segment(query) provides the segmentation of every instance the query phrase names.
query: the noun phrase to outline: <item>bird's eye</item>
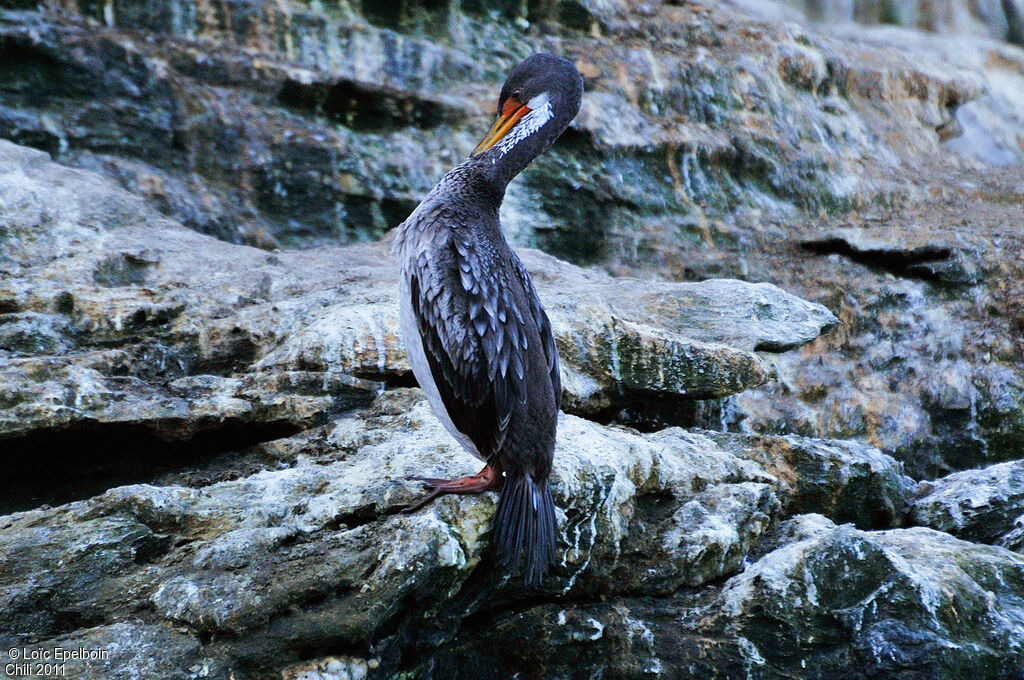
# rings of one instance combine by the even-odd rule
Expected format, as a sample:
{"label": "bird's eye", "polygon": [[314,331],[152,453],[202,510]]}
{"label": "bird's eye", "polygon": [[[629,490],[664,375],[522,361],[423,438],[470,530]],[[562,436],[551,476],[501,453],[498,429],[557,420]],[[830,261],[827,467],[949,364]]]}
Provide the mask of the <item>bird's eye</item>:
{"label": "bird's eye", "polygon": [[522,92],[521,88],[518,88],[512,92],[512,97],[518,100],[520,100],[522,93]]}

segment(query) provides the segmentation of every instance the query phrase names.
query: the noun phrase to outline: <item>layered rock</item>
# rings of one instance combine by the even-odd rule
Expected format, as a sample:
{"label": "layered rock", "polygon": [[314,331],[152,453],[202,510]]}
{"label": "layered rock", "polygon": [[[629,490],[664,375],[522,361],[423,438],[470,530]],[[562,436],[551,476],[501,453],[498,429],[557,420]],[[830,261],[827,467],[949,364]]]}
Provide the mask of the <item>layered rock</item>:
{"label": "layered rock", "polygon": [[[779,364],[783,384],[714,409],[708,426],[731,414],[734,430],[859,438],[898,456],[922,477],[1012,458],[1023,440],[1019,361],[1020,267],[1000,254],[1019,245],[1008,225],[1022,220],[1020,183],[1001,169],[1024,162],[1020,139],[1024,58],[1019,48],[972,35],[972,28],[934,36],[892,27],[783,23],[778,3],[529,3],[492,12],[478,3],[323,5],[287,2],[224,5],[216,10],[174,0],[157,8],[130,3],[81,5],[75,10],[6,9],[0,22],[0,136],[47,150],[63,162],[101,171],[174,220],[222,239],[264,246],[325,244],[377,237],[399,222],[445,170],[468,152],[486,127],[497,87],[513,62],[539,48],[572,56],[587,78],[584,107],[569,133],[510,188],[503,217],[513,241],[616,273],[675,280],[726,277],[770,282],[843,313],[847,331]],[[59,321],[27,318],[5,332],[5,343],[60,347],[65,333]],[[931,3],[929,27],[988,23],[1012,4],[973,4],[963,12]],[[678,388],[709,396],[750,384],[769,370],[732,354],[713,358],[747,375],[726,385],[678,384]],[[700,419],[687,405],[671,416],[626,405],[626,418],[647,428]],[[619,324],[643,357],[666,342],[685,357],[685,342]],[[855,18],[876,17],[883,6],[912,18],[926,13],[920,3],[856,3]],[[126,253],[131,262],[110,264],[114,279],[148,270],[145,254]],[[622,412],[604,384],[594,404],[606,421]]]}
{"label": "layered rock", "polygon": [[870,0],[859,0],[855,2],[839,2],[827,0],[787,0],[787,4],[813,21],[833,23],[852,22],[867,24],[892,24],[947,34],[964,34],[984,36],[1024,45],[1024,5],[1018,0],[975,0],[967,3],[953,2],[923,2],[916,0],[906,0],[899,2],[878,2]]}
{"label": "layered rock", "polygon": [[[54,165],[41,154],[0,141],[0,193],[7,230],[0,330],[3,352],[0,380],[5,408],[0,417],[0,433],[8,442],[8,461],[39,445],[60,449],[76,444],[95,450],[122,432],[148,449],[161,442],[192,441],[200,448],[269,438],[325,421],[330,415],[369,401],[386,384],[409,384],[412,375],[398,333],[396,268],[386,243],[270,254],[197,234],[154,214],[138,199],[91,174]],[[676,413],[695,398],[720,397],[767,382],[773,370],[756,350],[781,351],[808,342],[837,323],[829,311],[770,286],[733,281],[651,284],[584,271],[537,252],[523,254],[549,311],[562,359],[568,411],[611,420],[619,410],[642,403],[649,414]],[[111,465],[90,460],[94,453],[59,458],[74,468]],[[49,464],[38,458],[39,469],[27,465],[30,478],[45,478]]]}
{"label": "layered rock", "polygon": [[690,677],[695,674],[711,678],[865,678],[886,676],[1016,678],[1024,653],[1021,643],[1024,612],[1019,594],[1024,565],[1020,556],[1002,549],[971,544],[925,528],[863,533],[848,526],[837,526],[819,515],[801,515],[779,526],[776,538],[784,542],[723,584],[694,593],[681,592],[666,601],[626,597],[588,604],[545,604],[483,623],[475,639],[443,649],[419,666],[424,677],[441,677],[468,668],[486,677],[500,677],[519,668],[508,647],[519,645],[544,663],[537,675],[544,677],[588,677],[576,671],[581,666],[609,677]]}
{"label": "layered rock", "polygon": [[[269,469],[200,487],[139,485],[119,487],[87,501],[10,515],[0,520],[4,648],[39,640],[105,648],[167,645],[146,662],[152,676],[184,678],[184,669],[200,666],[212,677],[260,674],[298,664],[311,653],[344,650],[386,676],[401,670],[410,651],[418,658],[475,640],[478,623],[498,619],[537,598],[496,568],[488,549],[495,496],[448,497],[411,516],[397,512],[423,493],[408,475],[453,476],[469,472],[477,463],[444,432],[418,390],[394,389],[377,398],[372,407],[295,436],[261,445]],[[557,562],[541,593],[569,605],[598,597],[664,596],[736,575],[793,490],[755,459],[756,441],[741,437],[735,454],[704,435],[675,429],[644,435],[566,415],[560,421],[554,485],[561,527]],[[837,497],[858,488],[902,504],[898,489],[869,469],[878,465],[877,453],[850,451],[840,473],[820,482],[820,493]],[[120,655],[118,664],[76,664],[77,677],[104,677],[124,671],[135,657]],[[795,451],[807,451],[825,444],[793,440]]]}
{"label": "layered rock", "polygon": [[[955,110],[955,124],[937,129],[936,145],[902,150],[893,171],[908,187],[890,205],[880,201],[840,214],[801,219],[784,227],[787,242],[762,238],[761,242],[773,255],[756,259],[752,277],[768,276],[835,310],[844,323],[843,330],[802,356],[789,356],[777,362],[779,385],[738,397],[735,428],[763,432],[785,432],[834,437],[856,436],[904,460],[913,475],[929,477],[1018,457],[1021,440],[1020,305],[1020,258],[1005,258],[1007,243],[1019,249],[1018,231],[1006,226],[1022,222],[1020,119],[1024,51],[1006,44],[965,36],[934,36],[900,29],[815,25],[831,46],[857,44],[870,64],[888,63],[893,53],[914,54],[912,70],[927,73],[973,73],[983,80],[983,94]],[[894,82],[881,74],[860,82],[885,90]],[[904,95],[891,90],[878,105],[898,107]],[[855,111],[871,97],[847,90]]]}
{"label": "layered rock", "polygon": [[[695,636],[712,637],[714,663],[701,663],[712,677],[729,677],[730,669],[721,657],[732,657],[732,674],[746,669],[766,676],[792,674],[807,678],[862,677],[902,674],[912,677],[1013,677],[1024,658],[1024,609],[1019,595],[1024,559],[1000,548],[965,543],[940,532],[917,528],[868,533],[800,519],[802,526],[794,532],[799,539],[767,554],[740,575],[729,580],[713,599],[705,600],[691,614],[687,626]],[[784,648],[793,643],[802,653],[792,656]]]}
{"label": "layered rock", "polygon": [[[626,677],[1016,678],[1024,659],[1023,575],[1020,495],[1018,461],[966,470],[1019,456],[1024,436],[1021,260],[1023,52],[955,28],[939,37],[893,27],[801,26],[778,3],[509,2],[495,10],[480,3],[106,3],[39,7],[15,0],[0,8],[0,136],[53,155],[0,141],[0,509],[0,532],[0,647],[102,648],[109,656],[68,668],[77,677],[243,678]],[[496,88],[512,63],[538,48],[570,55],[587,78],[584,108],[568,133],[509,189],[502,220],[520,250],[554,322],[565,386],[554,482],[560,527],[558,559],[543,590],[530,593],[495,567],[488,545],[496,495],[443,499],[410,516],[398,511],[424,493],[407,475],[461,476],[479,464],[454,447],[415,389],[395,327],[395,274],[386,242],[343,244],[383,236],[476,141],[490,120]],[[912,16],[921,3],[855,3],[860,20],[884,5]],[[991,3],[970,3],[971,16],[987,19]]]}
{"label": "layered rock", "polygon": [[958,472],[937,480],[922,483],[911,508],[911,517],[915,523],[941,530],[967,540],[997,544],[1019,551],[1022,546],[1022,529],[1024,525],[1024,462],[1014,461],[981,469]]}

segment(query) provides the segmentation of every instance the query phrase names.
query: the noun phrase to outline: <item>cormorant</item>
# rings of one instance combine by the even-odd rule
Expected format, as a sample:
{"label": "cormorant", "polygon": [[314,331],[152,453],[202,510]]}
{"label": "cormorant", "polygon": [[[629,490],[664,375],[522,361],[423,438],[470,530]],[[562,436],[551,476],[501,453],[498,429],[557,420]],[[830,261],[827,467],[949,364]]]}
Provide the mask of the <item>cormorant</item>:
{"label": "cormorant", "polygon": [[401,263],[400,305],[402,334],[415,375],[439,420],[463,447],[486,464],[479,473],[456,480],[416,478],[433,491],[407,511],[414,511],[441,494],[503,489],[494,522],[494,544],[505,568],[515,569],[522,561],[524,584],[539,585],[554,555],[557,525],[549,483],[561,393],[558,359],[550,323],[524,266],[503,236],[498,213],[508,183],[559,137],[579,111],[584,80],[570,60],[542,52],[525,59],[512,71],[501,90],[496,122],[468,159],[447,173],[414,212],[399,226],[393,249]]}

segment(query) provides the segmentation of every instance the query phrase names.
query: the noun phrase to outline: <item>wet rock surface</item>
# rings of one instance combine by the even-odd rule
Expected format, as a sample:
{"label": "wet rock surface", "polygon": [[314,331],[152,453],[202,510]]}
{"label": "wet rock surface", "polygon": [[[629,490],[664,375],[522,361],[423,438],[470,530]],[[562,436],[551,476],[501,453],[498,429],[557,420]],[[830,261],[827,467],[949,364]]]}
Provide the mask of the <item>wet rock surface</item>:
{"label": "wet rock surface", "polygon": [[[1021,627],[1024,617],[1019,589],[1024,563],[1019,555],[994,547],[965,543],[940,532],[919,528],[864,533],[848,527],[819,527],[797,541],[772,551],[725,584],[714,599],[703,603],[688,617],[687,626],[695,635],[719,637],[720,654],[730,648],[738,657],[733,673],[745,668],[768,675],[793,674],[807,678],[858,677],[896,673],[914,677],[955,677],[967,674],[993,678],[1017,678],[1022,660]],[[782,640],[802,650],[796,657],[783,648]],[[708,671],[729,678],[729,673],[707,663]]]}
{"label": "wet rock surface", "polygon": [[[232,2],[216,5],[170,3],[0,4],[0,619],[0,662],[11,663],[10,647],[100,649],[102,658],[68,661],[67,676],[87,678],[679,678],[1019,678],[1024,662],[1024,517],[1019,459],[1024,436],[1022,318],[1024,54],[1014,43],[1015,3],[772,3],[374,3]],[[397,330],[396,277],[387,236],[443,172],[471,149],[491,119],[494,94],[509,67],[538,48],[570,56],[587,79],[582,111],[565,136],[510,187],[502,216],[550,314],[562,362],[563,406],[553,479],[560,531],[556,565],[541,591],[528,591],[496,567],[489,546],[496,494],[442,499],[412,515],[399,512],[424,494],[408,475],[461,476],[478,467],[442,430],[415,386]]]}
{"label": "wet rock surface", "polygon": [[572,678],[578,662],[612,677],[686,677],[693,674],[714,678],[771,677],[832,678],[865,678],[886,675],[927,678],[952,677],[1017,678],[1022,657],[1020,581],[1024,564],[1020,556],[998,548],[967,543],[938,532],[917,528],[865,533],[815,515],[801,515],[778,526],[785,543],[749,565],[743,573],[697,593],[681,591],[666,601],[624,597],[591,604],[546,604],[487,624],[480,638],[444,651],[421,666],[424,676],[442,677],[456,669],[470,667],[484,674],[496,667],[510,673],[516,666],[499,641],[513,639],[545,660],[543,675]]}
{"label": "wet rock surface", "polygon": [[[159,217],[133,196],[89,172],[71,170],[49,162],[43,154],[0,141],[0,195],[7,223],[5,273],[0,293],[11,312],[0,317],[5,343],[0,383],[5,407],[0,416],[0,432],[13,473],[37,482],[48,475],[49,461],[39,458],[39,469],[15,463],[33,448],[80,448],[59,458],[73,469],[99,469],[114,462],[100,451],[126,431],[147,448],[186,441],[201,449],[257,441],[325,422],[333,415],[367,402],[384,386],[413,383],[397,328],[397,271],[387,243],[269,253],[203,236]],[[653,284],[584,271],[544,254],[527,252],[523,255],[547,304],[563,362],[566,410],[608,421],[623,409],[642,402],[648,416],[694,408],[693,399],[724,396],[768,381],[774,372],[759,350],[781,351],[808,342],[838,323],[827,309],[792,296],[771,285],[728,280]],[[9,495],[7,508],[20,507]]]}
{"label": "wet rock surface", "polygon": [[[781,381],[728,402],[729,427],[737,431],[861,439],[902,459],[914,475],[931,477],[1014,458],[1024,440],[1019,257],[1022,195],[1024,52],[1011,42],[1016,3],[788,3],[748,0],[732,3],[529,3],[497,9],[474,3],[376,4],[228,3],[215,10],[172,1],[160,10],[136,3],[82,5],[67,11],[7,4],[0,23],[0,136],[50,152],[59,162],[104,173],[165,217],[222,240],[264,247],[311,247],[377,238],[399,223],[445,170],[470,150],[489,122],[494,93],[511,64],[536,49],[560,51],[575,59],[587,79],[584,107],[568,133],[511,187],[502,211],[511,239],[580,265],[595,265],[614,274],[675,281],[729,278],[771,283],[836,312],[844,328],[805,352],[775,362]],[[68,344],[62,319],[12,318],[0,337],[4,347],[59,349]],[[677,381],[691,395],[722,396],[770,375],[765,365],[720,353],[708,361],[733,367],[727,382]],[[124,251],[93,273],[96,283],[131,283],[156,267],[142,251]],[[647,428],[673,423],[661,413],[614,402],[605,383],[590,404],[608,422],[624,408]],[[647,368],[655,344],[689,352],[679,339],[621,325]],[[676,416],[696,423],[701,414],[681,405]],[[242,297],[259,297],[257,280]],[[924,27],[920,32],[879,23]]]}
{"label": "wet rock surface", "polygon": [[[561,545],[552,575],[541,592],[529,593],[495,567],[487,549],[495,495],[444,499],[411,516],[397,512],[423,493],[407,475],[457,476],[478,465],[445,434],[418,390],[392,389],[378,397],[371,406],[295,436],[261,445],[277,463],[258,473],[199,486],[174,484],[122,486],[85,501],[5,516],[0,525],[5,622],[1,636],[6,646],[56,638],[69,645],[127,645],[129,638],[167,640],[194,665],[212,669],[215,678],[232,670],[257,674],[302,661],[312,651],[347,650],[385,674],[397,672],[408,653],[437,654],[441,669],[467,640],[460,632],[507,617],[540,597],[568,603],[618,597],[657,599],[736,576],[754,547],[782,515],[790,490],[775,466],[763,465],[748,455],[753,439],[719,434],[720,443],[704,434],[675,428],[645,435],[565,415],[560,422],[554,489],[560,516]],[[870,451],[850,454],[843,473],[818,483],[820,494],[836,497],[849,493],[891,494],[888,480],[861,470],[884,457]],[[181,672],[180,658],[152,659],[154,673]],[[795,465],[822,443],[791,440]],[[110,668],[81,666],[82,677],[99,677]],[[569,641],[585,621],[565,628]]]}
{"label": "wet rock surface", "polygon": [[811,20],[831,23],[854,22],[865,24],[892,24],[917,28],[937,33],[979,35],[1024,45],[1024,5],[1018,0],[984,0],[968,3],[914,1],[904,2],[877,2],[870,0],[862,0],[854,3],[816,2],[805,0],[786,0],[785,4],[802,13]]}
{"label": "wet rock surface", "polygon": [[910,510],[914,523],[944,531],[967,540],[997,544],[1019,551],[1022,546],[1021,531],[1024,526],[1024,465],[1018,460],[981,469],[958,472],[937,480],[922,483]]}
{"label": "wet rock surface", "polygon": [[759,462],[776,477],[788,512],[795,514],[820,513],[840,523],[850,522],[861,528],[887,528],[903,524],[916,488],[915,481],[903,474],[902,466],[890,456],[872,447],[848,440],[829,440],[809,439],[791,435],[783,437],[747,437],[730,434],[708,433],[711,438],[728,450]]}

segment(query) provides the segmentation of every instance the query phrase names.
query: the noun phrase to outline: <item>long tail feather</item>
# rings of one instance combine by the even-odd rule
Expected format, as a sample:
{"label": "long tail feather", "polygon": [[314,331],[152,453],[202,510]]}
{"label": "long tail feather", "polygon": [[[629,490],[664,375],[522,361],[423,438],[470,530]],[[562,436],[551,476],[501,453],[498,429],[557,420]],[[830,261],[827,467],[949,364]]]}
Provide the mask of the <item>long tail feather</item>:
{"label": "long tail feather", "polygon": [[495,519],[494,540],[499,557],[506,568],[515,569],[522,561],[524,584],[528,586],[540,585],[554,556],[557,530],[553,499],[547,481],[536,484],[529,474],[509,474],[505,482]]}

